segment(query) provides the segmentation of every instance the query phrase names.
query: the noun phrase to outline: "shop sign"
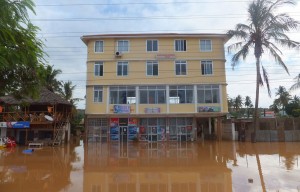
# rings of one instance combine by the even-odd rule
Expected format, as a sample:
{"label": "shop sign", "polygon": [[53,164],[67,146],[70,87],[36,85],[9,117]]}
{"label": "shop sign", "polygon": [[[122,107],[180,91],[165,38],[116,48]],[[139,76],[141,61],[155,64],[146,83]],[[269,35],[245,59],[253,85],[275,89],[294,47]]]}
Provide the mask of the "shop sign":
{"label": "shop sign", "polygon": [[146,108],[145,107],[144,112],[147,114],[160,113],[160,108]]}
{"label": "shop sign", "polygon": [[128,124],[131,125],[137,125],[137,118],[129,118],[128,120]]}
{"label": "shop sign", "polygon": [[212,106],[202,106],[198,107],[198,112],[220,112],[221,110],[221,108],[220,107]]}
{"label": "shop sign", "polygon": [[176,58],[175,54],[157,54],[156,57],[157,60],[175,60]]}
{"label": "shop sign", "polygon": [[119,114],[122,113],[120,114],[125,113],[130,113],[130,106],[128,105],[114,105],[113,108],[114,113],[117,113]]}
{"label": "shop sign", "polygon": [[29,128],[30,126],[30,122],[28,121],[21,121],[17,122],[0,122],[0,127],[13,128]]}

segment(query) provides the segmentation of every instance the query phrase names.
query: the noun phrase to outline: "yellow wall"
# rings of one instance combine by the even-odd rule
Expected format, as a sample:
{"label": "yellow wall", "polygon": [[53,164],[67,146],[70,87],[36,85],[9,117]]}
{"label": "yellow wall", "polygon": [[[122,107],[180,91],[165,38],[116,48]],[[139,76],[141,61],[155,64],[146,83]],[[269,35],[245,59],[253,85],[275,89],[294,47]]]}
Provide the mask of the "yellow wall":
{"label": "yellow wall", "polygon": [[[103,114],[107,112],[106,102],[107,92],[106,87],[103,91],[103,103],[93,103],[93,89],[92,85],[151,85],[190,84],[222,84],[222,112],[227,112],[227,95],[226,86],[225,67],[224,44],[224,39],[220,38],[206,36],[202,37],[184,37],[180,38],[176,37],[146,37],[133,38],[129,37],[119,38],[109,38],[100,36],[98,40],[103,40],[104,44],[104,53],[94,53],[94,44],[95,40],[89,40],[87,44],[88,49],[87,72],[87,95],[86,114]],[[174,54],[175,59],[171,60],[158,60],[159,72],[158,76],[146,76],[146,60],[156,60],[156,54]],[[195,112],[195,108],[194,104],[177,104],[179,105],[170,104],[170,113],[182,113]],[[175,60],[187,60],[187,75],[183,76],[175,76]],[[117,44],[117,40],[129,40],[129,52],[123,53],[121,57],[115,57]],[[213,60],[213,75],[201,75],[201,60]],[[116,71],[118,61],[128,61],[128,76],[117,76]],[[187,52],[174,52],[174,39],[183,39],[187,40]],[[104,77],[94,77],[94,65],[95,61],[104,61]],[[208,39],[212,40],[212,52],[200,52],[200,39]],[[158,40],[158,52],[146,52],[146,39],[153,39]],[[166,105],[160,105],[161,113],[166,112]],[[144,105],[139,106],[139,113],[144,113]],[[109,106],[109,113],[111,113],[111,106]],[[135,105],[133,105],[135,111]]]}

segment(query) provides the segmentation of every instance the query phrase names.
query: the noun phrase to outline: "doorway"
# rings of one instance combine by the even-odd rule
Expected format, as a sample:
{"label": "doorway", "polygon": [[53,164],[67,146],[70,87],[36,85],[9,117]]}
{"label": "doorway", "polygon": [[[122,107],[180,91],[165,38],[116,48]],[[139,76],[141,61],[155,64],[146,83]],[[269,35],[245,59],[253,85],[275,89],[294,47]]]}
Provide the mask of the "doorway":
{"label": "doorway", "polygon": [[120,142],[127,142],[128,140],[128,126],[120,126],[119,128],[119,132],[120,136],[119,134]]}

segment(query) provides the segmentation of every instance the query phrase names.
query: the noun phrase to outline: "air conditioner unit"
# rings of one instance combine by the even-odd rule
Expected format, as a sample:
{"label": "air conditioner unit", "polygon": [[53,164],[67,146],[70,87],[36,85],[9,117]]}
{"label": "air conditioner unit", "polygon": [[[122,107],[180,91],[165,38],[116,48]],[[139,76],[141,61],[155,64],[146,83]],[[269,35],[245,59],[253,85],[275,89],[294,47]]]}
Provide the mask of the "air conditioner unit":
{"label": "air conditioner unit", "polygon": [[122,53],[118,51],[116,52],[115,53],[116,58],[117,57],[121,57],[122,55]]}

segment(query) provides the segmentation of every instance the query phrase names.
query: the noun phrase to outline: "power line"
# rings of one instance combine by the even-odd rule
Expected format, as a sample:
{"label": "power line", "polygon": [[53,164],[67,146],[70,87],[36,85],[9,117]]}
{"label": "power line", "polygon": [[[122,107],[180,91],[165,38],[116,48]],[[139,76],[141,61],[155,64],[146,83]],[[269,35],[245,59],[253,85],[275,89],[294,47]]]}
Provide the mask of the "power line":
{"label": "power line", "polygon": [[48,7],[53,6],[57,7],[70,6],[119,6],[124,5],[128,6],[137,5],[161,5],[180,4],[195,4],[220,3],[220,2],[225,3],[235,3],[244,2],[248,2],[250,1],[246,1],[236,0],[237,1],[229,0],[225,0],[223,1],[203,1],[199,2],[195,1],[185,1],[167,2],[132,2],[124,3],[126,2],[108,3],[77,3],[59,4],[36,4],[37,7]]}

